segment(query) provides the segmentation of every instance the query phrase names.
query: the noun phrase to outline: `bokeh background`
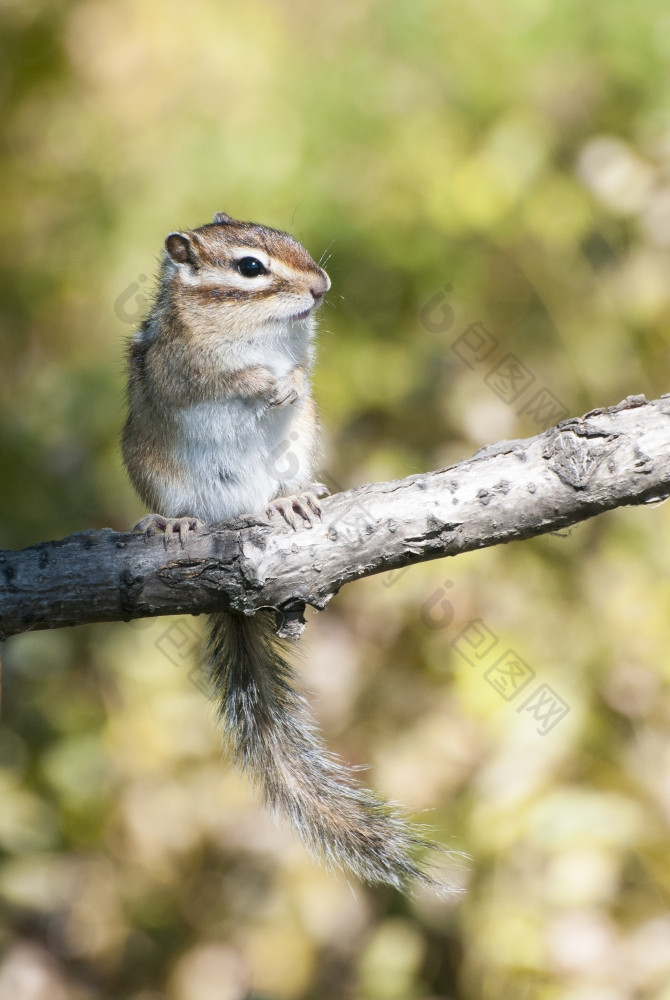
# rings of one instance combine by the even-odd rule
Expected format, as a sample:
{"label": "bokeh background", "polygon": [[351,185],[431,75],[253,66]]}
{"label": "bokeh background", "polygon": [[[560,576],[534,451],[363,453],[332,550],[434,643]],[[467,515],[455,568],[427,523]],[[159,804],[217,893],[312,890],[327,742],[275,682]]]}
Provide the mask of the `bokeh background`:
{"label": "bokeh background", "polygon": [[[208,222],[216,209],[292,231],[318,259],[327,250],[333,289],[323,310],[315,385],[324,427],[323,475],[337,488],[443,466],[492,441],[537,433],[565,414],[670,390],[670,16],[665,0],[633,4],[409,0],[232,4],[214,0],[0,0],[1,212],[0,544],[13,549],[91,527],[128,528],[143,512],[122,471],[117,440],[123,420],[123,347],[149,303],[157,256],[167,231]],[[291,832],[276,825],[221,756],[220,742],[197,673],[201,623],[185,617],[27,635],[5,644],[0,754],[0,1000],[429,1000],[621,1000],[670,998],[670,716],[668,635],[670,519],[667,505],[615,511],[566,532],[350,584],[311,624],[302,645],[302,672],[328,743],[351,762],[372,764],[364,778],[434,828],[436,840],[471,857],[452,874],[465,893],[445,898],[357,886],[312,864]],[[524,661],[530,684],[519,696],[495,683],[498,654]],[[559,706],[551,725],[525,696],[541,689]]]}

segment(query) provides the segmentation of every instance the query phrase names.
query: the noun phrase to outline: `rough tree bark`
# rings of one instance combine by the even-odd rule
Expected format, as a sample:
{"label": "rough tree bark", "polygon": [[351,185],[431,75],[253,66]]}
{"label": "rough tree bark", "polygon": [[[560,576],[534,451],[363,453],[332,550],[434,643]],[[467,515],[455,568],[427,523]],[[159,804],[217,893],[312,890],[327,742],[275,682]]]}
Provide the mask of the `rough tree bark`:
{"label": "rough tree bark", "polygon": [[276,519],[245,518],[235,523],[208,525],[194,534],[182,549],[176,539],[166,546],[162,536],[145,537],[110,530],[88,531],[19,551],[0,551],[0,639],[28,630],[179,613],[195,614],[230,607],[251,613],[263,606],[278,609],[282,634],[298,636],[306,603],[322,609],[345,582],[414,563],[554,531],[618,506],[639,504],[670,495],[670,394],[649,402],[642,396],[631,396],[616,406],[572,418],[533,438],[500,442],[451,467],[390,482],[368,484],[324,500],[323,520],[312,528],[293,530]]}

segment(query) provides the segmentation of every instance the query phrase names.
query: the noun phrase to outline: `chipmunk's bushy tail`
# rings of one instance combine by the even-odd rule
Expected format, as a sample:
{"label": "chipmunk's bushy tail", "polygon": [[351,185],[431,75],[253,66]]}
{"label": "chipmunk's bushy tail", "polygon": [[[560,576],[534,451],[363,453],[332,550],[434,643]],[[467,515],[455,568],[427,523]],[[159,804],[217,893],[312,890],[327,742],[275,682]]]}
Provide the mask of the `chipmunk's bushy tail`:
{"label": "chipmunk's bushy tail", "polygon": [[294,673],[285,656],[290,643],[275,636],[273,612],[261,611],[251,617],[235,613],[219,613],[209,619],[208,666],[220,714],[237,762],[259,784],[269,805],[286,816],[298,830],[307,849],[331,866],[340,867],[369,883],[385,883],[403,889],[414,880],[437,887],[442,885],[420,865],[419,858],[432,846],[396,811],[356,781],[351,771],[328,752],[316,730],[305,701],[292,687]]}

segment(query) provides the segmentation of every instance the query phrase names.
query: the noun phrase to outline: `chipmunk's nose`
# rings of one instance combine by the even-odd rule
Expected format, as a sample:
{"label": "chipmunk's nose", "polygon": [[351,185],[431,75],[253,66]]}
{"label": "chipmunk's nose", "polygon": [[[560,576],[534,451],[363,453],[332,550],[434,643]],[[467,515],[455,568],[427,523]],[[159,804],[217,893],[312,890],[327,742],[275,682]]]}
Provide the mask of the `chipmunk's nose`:
{"label": "chipmunk's nose", "polygon": [[314,279],[311,286],[311,293],[316,303],[320,301],[325,293],[330,289],[331,285],[330,279],[325,271],[321,270],[317,278]]}

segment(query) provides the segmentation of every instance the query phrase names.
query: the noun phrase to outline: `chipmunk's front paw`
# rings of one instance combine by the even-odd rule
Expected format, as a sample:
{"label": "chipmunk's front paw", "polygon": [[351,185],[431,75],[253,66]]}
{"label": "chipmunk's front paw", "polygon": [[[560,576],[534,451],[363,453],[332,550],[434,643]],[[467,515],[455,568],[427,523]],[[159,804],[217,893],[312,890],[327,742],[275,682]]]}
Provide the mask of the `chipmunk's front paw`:
{"label": "chipmunk's front paw", "polygon": [[294,386],[288,385],[284,382],[280,382],[276,386],[268,401],[269,408],[281,408],[290,405],[296,401],[298,397],[298,393]]}
{"label": "chipmunk's front paw", "polygon": [[281,408],[292,404],[297,401],[304,389],[304,375],[302,367],[298,366],[285,376],[276,381],[268,402],[270,407]]}
{"label": "chipmunk's front paw", "polygon": [[203,522],[193,517],[169,518],[156,514],[150,514],[139,521],[133,529],[134,532],[143,533],[147,539],[161,529],[164,533],[164,542],[166,550],[171,539],[178,535],[182,548],[187,540],[189,531],[193,531],[202,526]]}
{"label": "chipmunk's front paw", "polygon": [[323,510],[319,499],[331,494],[324,483],[312,483],[306,490],[299,494],[286,497],[279,497],[272,501],[266,510],[266,516],[270,519],[277,513],[281,515],[288,524],[296,530],[300,522],[297,519],[297,514],[301,517],[305,526],[311,528],[316,520],[321,518]]}

